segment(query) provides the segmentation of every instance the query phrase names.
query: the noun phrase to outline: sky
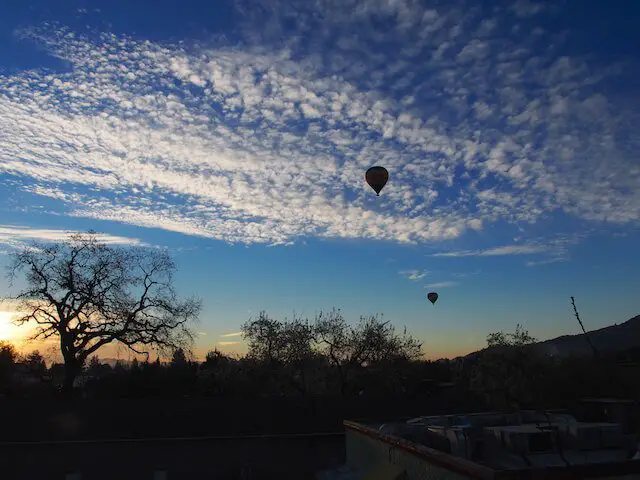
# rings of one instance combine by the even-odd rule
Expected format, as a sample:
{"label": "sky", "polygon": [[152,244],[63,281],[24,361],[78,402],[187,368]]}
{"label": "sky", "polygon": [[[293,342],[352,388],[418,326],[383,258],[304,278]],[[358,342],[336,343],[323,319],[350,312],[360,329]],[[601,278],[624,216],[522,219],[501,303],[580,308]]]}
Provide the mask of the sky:
{"label": "sky", "polygon": [[[5,2],[0,8],[0,269],[8,263],[11,252],[31,241],[57,241],[74,231],[96,230],[110,243],[168,248],[178,264],[176,287],[182,295],[196,294],[204,300],[195,350],[201,355],[211,348],[243,353],[240,325],[263,310],[279,320],[340,307],[351,322],[376,312],[421,340],[428,358],[453,357],[484,347],[487,333],[523,326],[540,339],[579,332],[568,299],[574,295],[587,329],[621,322],[639,313],[640,170],[638,122],[640,118],[640,37],[635,20],[640,16],[639,2],[556,1],[396,0],[78,1]],[[365,181],[365,171],[376,164],[388,169],[390,179],[378,198]],[[0,305],[0,338],[18,340],[23,333],[10,326],[11,303]],[[1,277],[0,297],[16,293]],[[425,295],[437,290],[439,301],[431,306]]]}

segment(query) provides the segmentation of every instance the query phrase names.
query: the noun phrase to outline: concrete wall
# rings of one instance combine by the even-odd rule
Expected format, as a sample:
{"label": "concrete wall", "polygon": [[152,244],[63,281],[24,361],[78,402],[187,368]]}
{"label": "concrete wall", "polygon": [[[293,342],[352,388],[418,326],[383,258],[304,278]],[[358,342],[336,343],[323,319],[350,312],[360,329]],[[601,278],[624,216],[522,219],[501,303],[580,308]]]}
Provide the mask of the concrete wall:
{"label": "concrete wall", "polygon": [[471,478],[451,471],[430,463],[411,453],[358,432],[347,429],[345,438],[346,446],[347,464],[361,472],[365,472],[371,469],[379,462],[387,462],[399,466],[404,469],[407,475],[407,480],[466,480]]}
{"label": "concrete wall", "polygon": [[[243,478],[247,479],[266,478],[297,479],[314,478],[314,472],[344,463],[344,436],[312,436],[200,440],[103,443],[45,443],[28,447],[15,445],[0,444],[0,478],[10,480],[114,480],[151,480],[155,478],[174,480],[205,478],[230,479]],[[167,472],[165,477],[155,472]],[[244,467],[244,477],[239,476]]]}

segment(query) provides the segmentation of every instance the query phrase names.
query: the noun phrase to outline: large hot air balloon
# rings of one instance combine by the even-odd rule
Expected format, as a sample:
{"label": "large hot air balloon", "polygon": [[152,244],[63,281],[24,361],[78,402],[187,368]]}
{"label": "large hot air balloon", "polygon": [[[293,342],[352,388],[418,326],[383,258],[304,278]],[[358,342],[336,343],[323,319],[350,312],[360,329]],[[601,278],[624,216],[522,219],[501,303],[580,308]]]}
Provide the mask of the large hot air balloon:
{"label": "large hot air balloon", "polygon": [[375,166],[368,169],[365,176],[367,182],[376,193],[378,197],[380,192],[387,182],[389,177],[388,172],[384,167],[379,166]]}
{"label": "large hot air balloon", "polygon": [[438,298],[438,294],[435,292],[429,292],[427,295],[427,297],[432,304],[435,304]]}

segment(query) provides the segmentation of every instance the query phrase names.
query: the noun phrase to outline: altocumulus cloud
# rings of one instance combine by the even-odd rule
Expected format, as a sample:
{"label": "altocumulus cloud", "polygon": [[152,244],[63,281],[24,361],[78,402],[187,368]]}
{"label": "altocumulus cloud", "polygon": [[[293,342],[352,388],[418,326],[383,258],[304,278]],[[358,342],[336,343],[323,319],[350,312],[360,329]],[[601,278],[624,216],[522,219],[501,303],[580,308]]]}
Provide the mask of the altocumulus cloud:
{"label": "altocumulus cloud", "polygon": [[[70,71],[33,70],[0,75],[0,180],[8,178],[23,191],[57,200],[65,215],[108,220],[234,242],[286,244],[302,236],[385,239],[404,243],[450,239],[496,221],[529,222],[559,211],[585,219],[618,223],[636,222],[640,216],[640,171],[634,150],[638,100],[607,96],[604,86],[612,77],[625,75],[625,64],[613,65],[564,54],[564,38],[544,29],[544,6],[524,1],[482,13],[473,2],[459,1],[427,8],[413,1],[322,0],[318,2],[262,1],[236,3],[243,15],[240,40],[185,44],[157,43],[101,32],[86,36],[59,25],[34,26],[16,33],[24,42],[34,42],[70,64]],[[372,197],[362,175],[373,162],[386,165],[393,178],[381,197]]]}

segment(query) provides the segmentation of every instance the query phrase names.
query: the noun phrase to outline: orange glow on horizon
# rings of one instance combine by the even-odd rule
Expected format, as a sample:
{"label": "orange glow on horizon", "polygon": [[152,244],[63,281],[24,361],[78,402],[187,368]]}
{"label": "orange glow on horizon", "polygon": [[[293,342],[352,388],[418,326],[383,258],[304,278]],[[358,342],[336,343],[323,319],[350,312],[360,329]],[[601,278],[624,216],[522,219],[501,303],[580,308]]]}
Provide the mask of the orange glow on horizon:
{"label": "orange glow on horizon", "polygon": [[[49,356],[59,356],[52,351],[59,345],[56,337],[52,338],[47,341],[25,341],[30,330],[28,326],[17,326],[11,321],[21,312],[11,311],[0,311],[0,341],[11,342],[19,352],[24,354],[38,349],[43,355],[46,351]],[[462,343],[459,336],[455,341],[448,332],[444,335],[432,335],[430,340],[423,343],[424,359],[432,361],[445,358],[455,358],[483,348],[485,343],[474,338],[468,338]],[[206,353],[215,349],[223,353],[234,357],[243,356],[247,353],[247,344],[243,341],[236,340],[224,341],[219,341],[212,343],[199,339],[193,347],[194,360],[203,361],[206,357]],[[98,358],[118,358],[124,360],[133,360],[136,356],[139,360],[143,360],[144,356],[137,355],[122,346],[111,344],[105,346],[97,352]],[[152,360],[156,357],[155,353],[151,353],[148,359]]]}

